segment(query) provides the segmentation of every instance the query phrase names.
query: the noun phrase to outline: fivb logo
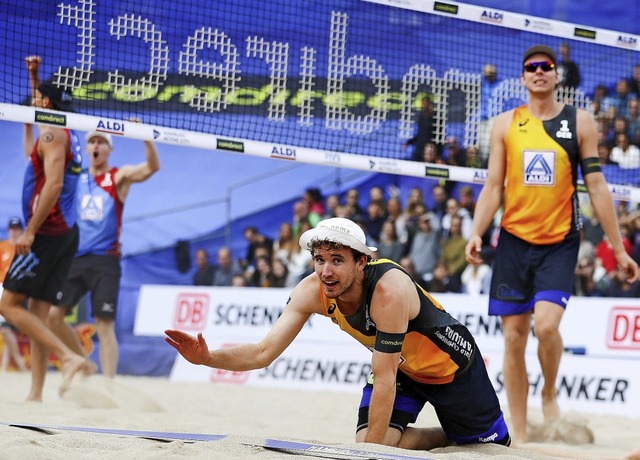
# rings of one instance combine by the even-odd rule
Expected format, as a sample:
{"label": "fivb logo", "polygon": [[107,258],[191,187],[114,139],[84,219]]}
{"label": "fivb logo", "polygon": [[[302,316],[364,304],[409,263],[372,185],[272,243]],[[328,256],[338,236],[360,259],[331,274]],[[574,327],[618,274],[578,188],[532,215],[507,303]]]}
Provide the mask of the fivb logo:
{"label": "fivb logo", "polygon": [[174,327],[178,329],[197,331],[201,331],[205,329],[207,322],[210,299],[208,294],[204,293],[195,293],[179,293],[177,297],[176,302],[174,321]]}
{"label": "fivb logo", "polygon": [[555,151],[530,151],[526,150],[523,152],[524,176],[524,185],[551,186],[555,184]]}

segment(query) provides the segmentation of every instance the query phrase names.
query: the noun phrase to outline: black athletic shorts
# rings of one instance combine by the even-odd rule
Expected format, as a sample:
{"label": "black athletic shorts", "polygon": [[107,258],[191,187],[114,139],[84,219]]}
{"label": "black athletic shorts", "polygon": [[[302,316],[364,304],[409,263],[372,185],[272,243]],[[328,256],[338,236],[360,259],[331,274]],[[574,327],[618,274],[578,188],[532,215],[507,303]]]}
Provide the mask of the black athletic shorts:
{"label": "black athletic shorts", "polygon": [[91,310],[93,317],[108,319],[116,319],[117,303],[119,293],[121,273],[120,258],[116,256],[104,255],[84,255],[74,258],[65,284],[63,288],[62,300],[58,305],[70,309],[78,304],[81,298],[90,291]]}
{"label": "black athletic shorts", "polygon": [[79,238],[78,227],[74,226],[64,234],[54,236],[36,234],[29,254],[23,255],[15,255],[5,279],[3,286],[4,289],[57,305],[60,301],[62,294],[62,290],[74,256],[77,250]]}
{"label": "black athletic shorts", "polygon": [[[389,426],[403,432],[409,423],[414,423],[426,402],[430,403],[434,408],[441,425],[448,439],[458,444],[485,443],[510,444],[510,437],[497,396],[489,378],[480,352],[477,348],[475,356],[469,369],[448,384],[425,384],[414,381],[399,370],[397,374],[396,393],[391,420]],[[364,389],[359,411],[357,431],[367,428],[370,400],[373,389],[371,376]]]}

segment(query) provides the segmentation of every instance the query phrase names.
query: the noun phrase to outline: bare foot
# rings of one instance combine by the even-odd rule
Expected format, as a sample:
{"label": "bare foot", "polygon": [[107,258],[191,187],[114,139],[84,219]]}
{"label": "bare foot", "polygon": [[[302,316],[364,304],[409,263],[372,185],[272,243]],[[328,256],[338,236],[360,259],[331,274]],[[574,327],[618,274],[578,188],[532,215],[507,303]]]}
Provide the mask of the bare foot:
{"label": "bare foot", "polygon": [[555,421],[561,419],[561,412],[555,394],[551,397],[546,397],[542,394],[542,410],[544,418],[544,422],[547,423]]}
{"label": "bare foot", "polygon": [[624,458],[624,460],[640,460],[640,449],[637,449],[627,454]]}
{"label": "bare foot", "polygon": [[86,365],[83,371],[83,375],[85,376],[89,376],[93,375],[97,373],[97,364],[88,358],[86,358]]}
{"label": "bare foot", "polygon": [[68,360],[63,363],[62,368],[63,380],[59,388],[59,396],[62,397],[67,390],[68,390],[75,375],[79,373],[79,372],[83,372],[87,365],[87,359],[78,355],[74,354],[74,356]]}
{"label": "bare foot", "polygon": [[29,394],[26,400],[28,402],[42,403],[42,395],[35,395]]}

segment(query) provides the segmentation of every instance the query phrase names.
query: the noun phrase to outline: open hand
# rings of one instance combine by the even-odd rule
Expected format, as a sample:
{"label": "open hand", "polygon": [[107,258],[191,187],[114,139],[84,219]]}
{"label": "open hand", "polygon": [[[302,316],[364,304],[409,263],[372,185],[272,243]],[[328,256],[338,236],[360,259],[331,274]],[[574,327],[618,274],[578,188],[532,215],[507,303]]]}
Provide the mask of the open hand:
{"label": "open hand", "polygon": [[206,342],[201,333],[198,333],[197,338],[191,335],[177,330],[165,330],[165,341],[174,348],[188,361],[196,365],[205,364],[209,358],[209,350]]}

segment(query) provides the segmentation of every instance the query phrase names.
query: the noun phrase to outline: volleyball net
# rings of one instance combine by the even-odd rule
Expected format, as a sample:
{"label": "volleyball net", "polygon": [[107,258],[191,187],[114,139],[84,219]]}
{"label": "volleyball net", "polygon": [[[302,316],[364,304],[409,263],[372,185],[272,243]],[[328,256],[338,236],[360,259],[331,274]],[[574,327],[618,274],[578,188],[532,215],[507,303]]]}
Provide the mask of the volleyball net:
{"label": "volleyball net", "polygon": [[[457,3],[426,0],[215,0],[187,0],[151,2],[80,0],[0,2],[0,43],[5,51],[0,98],[0,119],[21,122],[51,123],[86,131],[98,129],[117,135],[172,144],[378,172],[482,183],[487,174],[484,169],[424,164],[410,160],[412,153],[401,146],[416,133],[416,116],[425,95],[433,101],[435,119],[433,141],[442,146],[452,136],[463,146],[483,146],[480,134],[483,121],[527,101],[520,81],[522,52],[532,44],[545,44],[557,50],[563,41],[570,45],[572,59],[578,63],[582,79],[578,87],[558,93],[558,98],[590,111],[595,87],[602,84],[612,93],[617,81],[630,76],[634,65],[640,62],[638,36]],[[24,59],[28,55],[41,55],[40,78],[73,92],[74,113],[48,112],[29,107],[29,81]],[[616,199],[640,201],[640,171],[607,166],[605,172]],[[482,91],[482,69],[486,63],[496,66],[498,85],[488,94]],[[131,118],[141,118],[145,124],[129,123]]]}

